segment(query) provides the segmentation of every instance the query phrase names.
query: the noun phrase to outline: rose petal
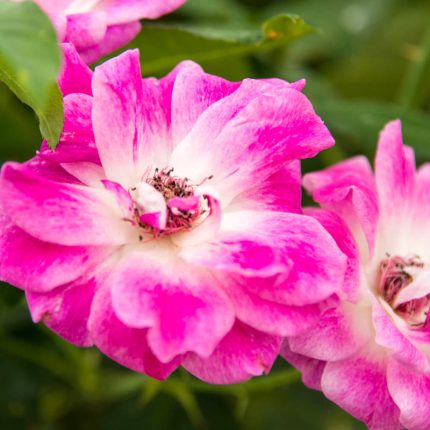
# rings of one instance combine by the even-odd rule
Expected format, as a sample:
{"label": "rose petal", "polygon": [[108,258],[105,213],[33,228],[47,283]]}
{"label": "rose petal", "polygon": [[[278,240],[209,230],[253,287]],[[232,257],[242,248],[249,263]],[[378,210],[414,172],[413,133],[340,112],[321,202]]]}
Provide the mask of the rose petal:
{"label": "rose petal", "polygon": [[400,119],[387,124],[381,133],[378,144],[378,148],[375,160],[375,176],[379,199],[380,208],[384,215],[398,218],[401,208],[409,208],[413,194],[415,181],[415,157],[412,149],[403,145],[401,126]]}
{"label": "rose petal", "polygon": [[110,291],[105,285],[97,291],[92,305],[91,314],[88,325],[92,338],[96,346],[106,355],[120,364],[133,370],[139,372],[144,373],[154,378],[162,380],[166,379],[180,364],[180,358],[176,358],[168,363],[161,363],[154,355],[148,345],[147,340],[147,329],[137,329],[129,327],[121,322],[118,318],[112,306]]}
{"label": "rose petal", "polygon": [[89,279],[80,279],[72,283],[57,288],[47,293],[40,293],[29,291],[26,292],[27,302],[34,322],[38,322],[42,321],[53,331],[70,342],[78,346],[91,346],[93,341],[87,327],[92,301],[98,284],[96,276]]}
{"label": "rose petal", "polygon": [[58,80],[60,88],[64,96],[74,93],[82,93],[90,95],[92,94],[91,86],[92,72],[90,68],[84,63],[73,45],[68,43],[64,43],[61,45],[63,53],[63,63],[61,72]]}
{"label": "rose petal", "polygon": [[216,384],[228,384],[241,382],[246,380],[253,376],[257,376],[269,372],[278,354],[281,341],[280,338],[268,335],[253,329],[237,321],[228,334],[224,337],[211,356],[203,359],[196,354],[187,354],[183,363],[184,367],[190,372],[199,378],[209,383]]}
{"label": "rose petal", "polygon": [[411,430],[427,430],[430,422],[430,404],[428,400],[430,395],[430,376],[421,373],[417,373],[393,359],[389,361],[387,377],[389,391],[400,411],[400,420],[404,428]]}
{"label": "rose petal", "polygon": [[133,229],[121,220],[120,210],[116,208],[107,191],[46,180],[36,175],[24,167],[14,163],[7,163],[2,170],[0,193],[6,215],[23,230],[40,240],[64,245],[85,245],[122,244],[128,241],[134,233]]}
{"label": "rose petal", "polygon": [[375,430],[389,429],[394,430],[399,430],[403,428],[399,422],[400,411],[392,399],[387,387],[386,370],[386,364],[382,359],[364,351],[363,355],[341,361],[327,363],[323,373],[322,382],[322,389],[326,396],[355,417],[365,422],[370,429]]}
{"label": "rose petal", "polygon": [[142,96],[142,83],[138,51],[128,51],[96,68],[92,82],[92,87],[94,96],[92,118],[95,138],[100,158],[108,179],[120,183],[126,188],[133,186],[139,179],[143,172],[137,172],[135,162],[139,150],[143,127],[142,107],[144,103]]}
{"label": "rose petal", "polygon": [[331,210],[336,213],[347,223],[357,242],[363,255],[372,254],[375,243],[376,232],[379,216],[378,202],[372,170],[367,159],[361,156],[355,157],[319,172],[310,173],[304,176],[303,184],[314,200],[320,204],[323,208]]}
{"label": "rose petal", "polygon": [[222,337],[230,330],[234,318],[232,306],[222,289],[209,274],[198,274],[176,260],[164,260],[164,267],[159,264],[164,251],[160,250],[159,259],[154,255],[155,249],[151,252],[129,255],[120,266],[112,280],[112,298],[115,311],[118,316],[126,325],[137,328],[151,327],[148,333],[148,341],[154,354],[163,362],[168,362],[176,356],[193,350],[201,356],[210,355]]}
{"label": "rose petal", "polygon": [[2,233],[0,237],[0,248],[1,252],[0,265],[0,279],[20,288],[36,292],[47,292],[61,285],[73,281],[104,260],[114,250],[107,247],[76,247],[64,246],[43,242],[28,235],[18,227],[3,219],[2,220]]}

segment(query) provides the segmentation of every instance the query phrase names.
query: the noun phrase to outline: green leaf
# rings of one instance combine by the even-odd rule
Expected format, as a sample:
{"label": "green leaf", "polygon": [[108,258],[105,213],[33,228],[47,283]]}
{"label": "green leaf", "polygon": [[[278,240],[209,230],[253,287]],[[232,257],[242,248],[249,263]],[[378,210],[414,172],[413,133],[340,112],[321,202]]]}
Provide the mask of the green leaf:
{"label": "green leaf", "polygon": [[232,57],[236,58],[281,47],[295,39],[312,31],[311,27],[304,22],[300,17],[289,15],[279,15],[263,23],[261,29],[230,29],[204,28],[177,25],[173,26],[158,24],[145,24],[139,36],[129,47],[139,48],[141,52],[142,64],[142,71],[144,75],[158,75],[174,67],[178,62],[188,59],[201,63],[218,63],[225,60],[235,63]]}
{"label": "green leaf", "polygon": [[[328,127],[338,139],[338,143],[346,152],[365,152],[368,156],[373,156],[378,138],[379,133],[387,122],[399,118],[402,122],[404,142],[414,148],[418,162],[422,162],[430,160],[430,147],[429,143],[430,129],[430,115],[418,111],[407,110],[396,104],[381,102],[358,100],[347,100],[331,99],[327,100],[312,101],[318,113],[326,122]],[[355,146],[353,148],[345,146],[345,138]]]}
{"label": "green leaf", "polygon": [[42,135],[49,143],[53,149],[57,143],[63,128],[63,112],[62,97],[56,81],[61,66],[61,53],[58,44],[55,31],[46,15],[32,2],[0,2],[0,78],[17,96],[20,100],[30,106],[38,116]]}

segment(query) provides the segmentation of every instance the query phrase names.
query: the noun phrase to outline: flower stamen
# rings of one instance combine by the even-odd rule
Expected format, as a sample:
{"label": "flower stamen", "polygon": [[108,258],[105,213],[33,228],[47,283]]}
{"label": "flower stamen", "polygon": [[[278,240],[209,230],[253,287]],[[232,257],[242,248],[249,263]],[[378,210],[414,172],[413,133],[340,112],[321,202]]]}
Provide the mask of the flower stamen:
{"label": "flower stamen", "polygon": [[394,311],[406,321],[411,328],[420,328],[425,325],[430,308],[430,294],[398,304],[397,299],[401,291],[414,282],[414,272],[420,271],[420,269],[424,269],[424,265],[419,256],[413,256],[408,258],[404,258],[399,256],[391,256],[387,253],[387,259],[383,260],[380,265],[379,291],[387,303],[392,307]]}
{"label": "flower stamen", "polygon": [[[133,199],[134,203],[132,223],[139,226],[144,233],[148,233],[153,237],[167,236],[181,231],[190,230],[196,226],[196,222],[204,217],[208,212],[208,204],[204,196],[196,195],[196,188],[208,180],[212,179],[212,175],[205,178],[197,185],[192,184],[190,178],[174,176],[174,168],[155,169],[152,175],[148,172],[139,184],[128,190]],[[142,233],[138,240],[143,241]]]}

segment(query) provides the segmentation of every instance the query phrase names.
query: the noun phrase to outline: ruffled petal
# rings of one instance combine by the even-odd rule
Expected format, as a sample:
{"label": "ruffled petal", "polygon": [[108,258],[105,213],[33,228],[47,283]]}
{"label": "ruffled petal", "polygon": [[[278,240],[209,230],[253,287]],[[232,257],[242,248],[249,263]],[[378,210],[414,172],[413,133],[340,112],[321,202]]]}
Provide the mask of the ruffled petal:
{"label": "ruffled petal", "polygon": [[103,168],[99,165],[94,163],[84,161],[82,162],[61,163],[61,167],[68,173],[72,176],[79,180],[81,184],[96,188],[101,188],[105,175]]}
{"label": "ruffled petal", "polygon": [[292,161],[275,173],[266,179],[250,185],[248,189],[236,197],[229,206],[229,210],[264,210],[295,213],[302,213],[302,209],[301,204],[302,200],[301,181],[301,174],[300,161]]}
{"label": "ruffled petal", "polygon": [[345,302],[336,308],[328,309],[314,326],[299,336],[289,337],[289,346],[292,352],[315,359],[325,361],[333,361],[345,359],[358,351],[370,340],[372,328],[369,323],[366,325],[368,314],[364,309],[361,314],[355,309],[355,305],[350,305]]}
{"label": "ruffled petal", "polygon": [[282,345],[281,350],[281,356],[288,362],[300,371],[302,375],[302,380],[305,385],[310,388],[317,390],[321,390],[321,381],[326,362],[317,360],[292,352],[287,339],[285,339]]}
{"label": "ruffled petal", "polygon": [[106,355],[118,363],[135,371],[143,373],[157,379],[164,380],[180,365],[180,358],[176,358],[167,363],[161,363],[152,352],[148,345],[147,338],[148,329],[138,329],[127,326],[119,320],[112,306],[111,295],[110,291],[104,284],[96,293],[91,310],[91,313],[88,325],[94,344]]}
{"label": "ruffled petal", "polygon": [[[65,115],[64,128],[60,140],[66,143],[77,143],[84,146],[94,144],[94,133],[93,133],[91,116],[92,108],[92,97],[86,94],[76,93],[64,97],[64,111]],[[61,146],[57,151],[61,153]]]}
{"label": "ruffled petal", "polygon": [[199,357],[197,354],[187,354],[184,359],[183,364],[186,369],[199,378],[209,383],[218,384],[228,384],[242,382],[254,376],[258,376],[269,372],[278,354],[281,343],[281,338],[265,334],[237,321],[232,329],[222,340],[216,348],[212,355],[206,358]]}
{"label": "ruffled petal", "polygon": [[390,393],[400,410],[400,420],[403,426],[409,430],[426,430],[429,428],[430,416],[430,376],[420,373],[416,373],[411,369],[395,360],[390,360],[387,373],[388,386]]}
{"label": "ruffled petal", "polygon": [[[429,373],[430,371],[430,363],[428,359],[399,329],[378,302],[374,299],[372,319],[375,333],[375,342],[381,346],[389,349],[393,357],[412,369]],[[394,315],[391,318],[398,318],[399,327],[405,324],[401,319]],[[409,330],[405,326],[405,331]]]}
{"label": "ruffled petal", "polygon": [[78,51],[97,44],[102,41],[105,36],[107,28],[106,17],[107,19],[106,13],[102,11],[92,11],[94,12],[74,14],[67,16],[67,26],[66,41],[74,45]]}
{"label": "ruffled petal", "polygon": [[210,355],[220,340],[230,329],[234,320],[233,307],[222,289],[209,274],[190,270],[190,268],[172,259],[163,258],[163,251],[159,251],[156,257],[152,256],[155,250],[150,252],[131,255],[127,256],[113,277],[112,281],[112,298],[115,311],[121,321],[130,327],[141,328],[150,328],[148,332],[148,341],[154,354],[163,362],[168,362],[176,356],[191,351],[203,356]]}
{"label": "ruffled petal", "polygon": [[318,220],[321,224],[331,235],[340,249],[347,257],[347,267],[343,287],[337,294],[341,297],[353,302],[357,302],[360,294],[361,277],[360,274],[360,255],[355,241],[350,231],[347,226],[339,216],[333,212],[312,208],[305,208],[304,213]]}
{"label": "ruffled petal", "polygon": [[205,243],[199,246],[186,247],[180,252],[181,257],[193,264],[205,266],[217,270],[249,276],[255,276],[268,277],[277,275],[289,270],[292,264],[287,260],[285,260],[281,249],[274,247],[270,237],[265,238],[254,234],[252,233],[233,233],[221,235],[216,241]]}
{"label": "ruffled petal", "polygon": [[190,262],[195,259],[196,263],[219,270],[234,272],[238,269],[238,261],[242,261],[244,266],[249,265],[246,254],[242,253],[248,248],[238,248],[235,239],[228,243],[229,238],[251,238],[250,243],[257,241],[264,247],[271,245],[272,253],[266,255],[276,259],[266,260],[270,267],[275,262],[280,267],[289,268],[278,275],[273,270],[272,276],[254,276],[258,272],[249,273],[247,285],[248,290],[264,299],[289,305],[301,306],[319,302],[326,299],[341,289],[343,282],[346,265],[346,257],[339,249],[332,238],[316,220],[307,216],[274,212],[239,211],[224,214],[219,239],[201,246],[205,253],[210,249],[210,254],[204,254],[199,247],[184,249],[183,253]]}
{"label": "ruffled petal", "polygon": [[357,418],[365,422],[370,430],[400,430],[404,427],[400,425],[399,418],[400,412],[398,406],[394,403],[388,390],[386,375],[386,364],[383,358],[377,356],[373,356],[371,352],[341,361],[327,363],[323,373],[322,382],[322,390],[328,398]]}
{"label": "ruffled petal", "polygon": [[130,194],[119,184],[115,182],[107,180],[102,180],[102,183],[106,190],[112,193],[125,218],[131,218],[133,209],[133,201]]}
{"label": "ruffled petal", "polygon": [[316,325],[324,308],[324,304],[319,304],[300,306],[289,306],[263,299],[247,290],[247,278],[241,277],[228,278],[224,276],[223,281],[224,286],[234,306],[236,315],[239,320],[256,329],[275,336],[295,336],[307,331],[314,325]]}
{"label": "ruffled petal", "polygon": [[212,183],[218,189],[223,200],[228,202],[248,188],[254,180],[263,181],[288,161],[310,157],[322,150],[333,145],[334,141],[321,120],[315,113],[308,99],[300,92],[291,88],[274,86],[262,81],[244,80],[239,88],[229,96],[211,105],[199,118],[192,130],[173,152],[171,163],[178,175],[190,177],[197,184],[209,176],[213,175]]}
{"label": "ruffled petal", "polygon": [[126,188],[133,186],[138,181],[144,172],[137,172],[136,163],[142,137],[143,124],[142,107],[144,103],[142,95],[142,83],[138,51],[128,51],[96,68],[92,82],[92,87],[94,95],[92,117],[95,139],[100,158],[108,179],[120,183]]}
{"label": "ruffled petal", "polygon": [[[414,218],[419,221],[428,222],[430,215],[430,163],[426,163],[420,167],[417,173],[416,180],[415,192],[414,205]],[[428,240],[425,242],[428,243]]]}
{"label": "ruffled petal", "polygon": [[40,241],[29,235],[18,227],[2,218],[2,232],[0,238],[0,248],[1,252],[0,265],[0,277],[2,281],[7,282],[19,288],[36,292],[47,292],[59,286],[70,282],[78,278],[107,257],[113,250],[107,247],[79,247],[63,246]]}
{"label": "ruffled petal", "polygon": [[156,19],[164,15],[172,12],[183,4],[186,0],[173,0],[153,1],[131,0],[103,0],[100,7],[104,8],[108,14],[110,24],[114,24],[143,19]]}
{"label": "ruffled petal", "polygon": [[304,186],[311,195],[313,199],[326,209],[332,210],[336,213],[346,222],[353,233],[363,255],[372,254],[375,243],[376,231],[379,217],[378,200],[372,171],[367,159],[361,156],[353,158],[321,171],[305,175],[303,181]]}
{"label": "ruffled petal", "polygon": [[81,93],[89,95],[92,95],[91,84],[92,76],[93,74],[90,68],[84,63],[73,45],[68,43],[65,43],[61,45],[63,53],[63,63],[61,72],[58,80],[60,88],[64,96],[74,93]]}
{"label": "ruffled petal", "polygon": [[414,153],[412,149],[403,145],[402,133],[400,119],[387,124],[381,133],[378,144],[378,148],[375,160],[375,176],[379,199],[380,209],[384,216],[399,218],[405,211],[410,209],[410,204],[413,196],[415,180],[415,160]]}
{"label": "ruffled petal", "polygon": [[133,229],[121,220],[121,214],[114,200],[107,191],[47,180],[36,175],[28,169],[15,163],[7,163],[2,170],[0,193],[6,216],[22,229],[39,240],[65,245],[86,245],[123,244],[130,240],[134,233]]}
{"label": "ruffled petal", "polygon": [[104,36],[97,44],[88,45],[82,48],[79,52],[81,57],[87,64],[91,64],[131,42],[139,33],[141,29],[141,25],[139,21],[130,22],[116,25],[109,25],[106,29]]}
{"label": "ruffled petal", "polygon": [[26,297],[33,321],[37,323],[41,321],[54,332],[70,342],[78,346],[89,346],[93,345],[93,341],[87,326],[94,294],[98,286],[98,280],[95,276],[88,279],[84,278],[78,280],[72,283],[57,288],[47,293],[39,293],[31,291],[26,291]]}
{"label": "ruffled petal", "polygon": [[190,61],[186,61],[179,64],[174,70],[175,78],[171,99],[172,137],[175,147],[190,132],[197,120],[204,111],[215,102],[228,96],[238,88],[241,83],[233,83],[216,76],[205,73],[199,65]]}

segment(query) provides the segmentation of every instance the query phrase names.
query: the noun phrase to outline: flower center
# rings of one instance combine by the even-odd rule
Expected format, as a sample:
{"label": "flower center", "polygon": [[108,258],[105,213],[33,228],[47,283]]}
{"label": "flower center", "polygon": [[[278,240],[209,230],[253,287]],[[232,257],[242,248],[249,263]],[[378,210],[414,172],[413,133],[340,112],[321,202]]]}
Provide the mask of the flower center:
{"label": "flower center", "polygon": [[[138,225],[144,233],[149,233],[154,237],[165,236],[185,230],[190,230],[195,227],[198,220],[203,220],[207,215],[209,211],[208,204],[205,197],[196,193],[198,185],[193,185],[188,178],[183,178],[173,175],[173,169],[161,169],[156,168],[154,174],[148,177],[141,182],[132,187],[130,191],[134,204],[133,213],[133,223]],[[212,178],[208,177],[203,182]]]}
{"label": "flower center", "polygon": [[388,255],[380,264],[379,277],[379,292],[387,303],[391,306],[396,313],[404,319],[411,328],[421,328],[425,325],[430,307],[430,294],[419,294],[420,289],[417,283],[417,277],[424,272],[424,265],[420,257],[416,256],[405,258],[398,256],[392,256]]}

